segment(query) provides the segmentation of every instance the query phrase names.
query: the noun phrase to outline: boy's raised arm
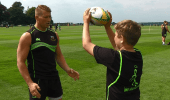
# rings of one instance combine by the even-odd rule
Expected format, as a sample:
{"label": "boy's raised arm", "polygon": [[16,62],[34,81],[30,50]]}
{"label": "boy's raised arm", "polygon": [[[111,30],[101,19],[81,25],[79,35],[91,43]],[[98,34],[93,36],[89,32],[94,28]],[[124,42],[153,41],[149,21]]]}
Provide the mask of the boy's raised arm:
{"label": "boy's raised arm", "polygon": [[110,20],[105,26],[104,24],[106,32],[111,43],[114,49],[116,49],[116,47],[114,39],[115,35],[110,26],[112,21],[112,16],[110,12],[108,12],[110,16]]}
{"label": "boy's raised arm", "polygon": [[84,13],[83,18],[84,23],[83,27],[82,42],[83,47],[87,52],[93,56],[94,56],[93,51],[93,47],[94,49],[95,43],[94,45],[91,41],[89,29],[90,17],[91,17],[90,14],[89,10],[91,9],[87,9]]}

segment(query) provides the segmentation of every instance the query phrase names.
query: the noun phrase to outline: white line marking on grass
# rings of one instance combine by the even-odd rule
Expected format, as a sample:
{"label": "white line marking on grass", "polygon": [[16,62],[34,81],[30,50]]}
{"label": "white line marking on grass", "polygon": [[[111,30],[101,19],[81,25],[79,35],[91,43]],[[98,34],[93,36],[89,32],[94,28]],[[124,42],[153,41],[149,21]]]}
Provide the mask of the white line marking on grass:
{"label": "white line marking on grass", "polygon": [[[69,37],[60,37],[60,39],[82,39],[82,36],[71,36]],[[89,35],[92,37],[107,37],[107,35]]]}
{"label": "white line marking on grass", "polygon": [[18,40],[6,40],[4,41],[0,41],[0,44],[11,43],[15,43],[20,41]]}
{"label": "white line marking on grass", "polygon": [[150,42],[154,43],[154,41],[156,41],[160,40],[161,42],[161,37],[157,36],[158,37],[142,37],[144,38],[141,37],[138,42],[137,45],[139,43]]}

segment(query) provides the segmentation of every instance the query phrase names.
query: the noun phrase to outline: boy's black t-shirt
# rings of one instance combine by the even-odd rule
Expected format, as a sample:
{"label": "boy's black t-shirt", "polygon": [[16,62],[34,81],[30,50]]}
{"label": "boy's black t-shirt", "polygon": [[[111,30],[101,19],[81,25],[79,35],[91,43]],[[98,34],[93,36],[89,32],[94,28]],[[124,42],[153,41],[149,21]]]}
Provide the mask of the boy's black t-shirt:
{"label": "boy's black t-shirt", "polygon": [[95,59],[96,59],[97,63],[105,65],[107,68],[107,74],[106,93],[106,98],[108,98],[108,100],[139,100],[140,96],[140,92],[139,88],[140,80],[142,73],[143,61],[142,56],[139,50],[135,49],[133,49],[137,52],[131,52],[123,50],[119,51],[114,51],[116,50],[101,47],[97,46],[95,46],[93,50]]}

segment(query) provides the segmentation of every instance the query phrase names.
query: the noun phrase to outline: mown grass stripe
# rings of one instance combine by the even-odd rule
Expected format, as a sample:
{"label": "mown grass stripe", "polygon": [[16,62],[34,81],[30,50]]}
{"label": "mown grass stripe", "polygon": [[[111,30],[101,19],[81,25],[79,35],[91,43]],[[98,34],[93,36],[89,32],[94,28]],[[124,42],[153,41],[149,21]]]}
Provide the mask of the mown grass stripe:
{"label": "mown grass stripe", "polygon": [[[80,80],[75,82],[72,78],[69,77],[65,71],[57,65],[56,69],[57,68],[59,72],[61,81],[63,88],[64,93],[63,95],[63,99],[68,100],[104,100],[106,96],[105,97],[106,87],[106,67],[102,65],[96,63],[95,59],[84,50],[82,46],[82,32],[83,26],[62,26],[62,31],[57,31],[60,37],[60,46],[63,54],[68,65],[72,68],[76,70],[80,73]],[[170,54],[170,46],[167,45],[163,46],[161,40],[161,31],[160,27],[155,26],[151,27],[149,32],[149,26],[144,26],[141,31],[143,32],[139,41],[135,47],[141,51],[143,55],[144,64],[143,69],[143,74],[141,80],[140,88],[141,92],[141,100],[167,100],[167,98],[170,98],[170,93],[169,88],[170,90],[169,82],[170,84],[169,67],[169,62],[168,58]],[[19,72],[17,67],[16,60],[16,51],[20,36],[27,30],[30,28],[28,27],[15,27],[10,29],[1,28],[0,37],[0,67],[0,100],[18,100],[24,98],[23,100],[28,100],[29,96],[28,95],[28,89],[26,84]],[[97,45],[109,48],[113,48],[109,40],[105,31],[104,27],[90,26],[90,32],[91,38],[93,43]],[[166,39],[166,43],[170,40],[169,33]],[[12,93],[10,87],[13,87],[12,90],[16,89],[15,93]],[[4,92],[1,91],[4,90]]]}

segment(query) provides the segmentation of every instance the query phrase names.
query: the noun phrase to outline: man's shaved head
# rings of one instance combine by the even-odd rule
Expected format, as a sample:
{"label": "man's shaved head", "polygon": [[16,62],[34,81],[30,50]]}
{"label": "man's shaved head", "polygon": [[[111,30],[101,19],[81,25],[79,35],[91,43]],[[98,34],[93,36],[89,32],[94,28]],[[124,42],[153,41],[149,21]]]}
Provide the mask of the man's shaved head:
{"label": "man's shaved head", "polygon": [[38,5],[38,6],[35,10],[35,16],[41,16],[42,14],[42,12],[43,10],[47,12],[51,12],[51,9],[45,5]]}

